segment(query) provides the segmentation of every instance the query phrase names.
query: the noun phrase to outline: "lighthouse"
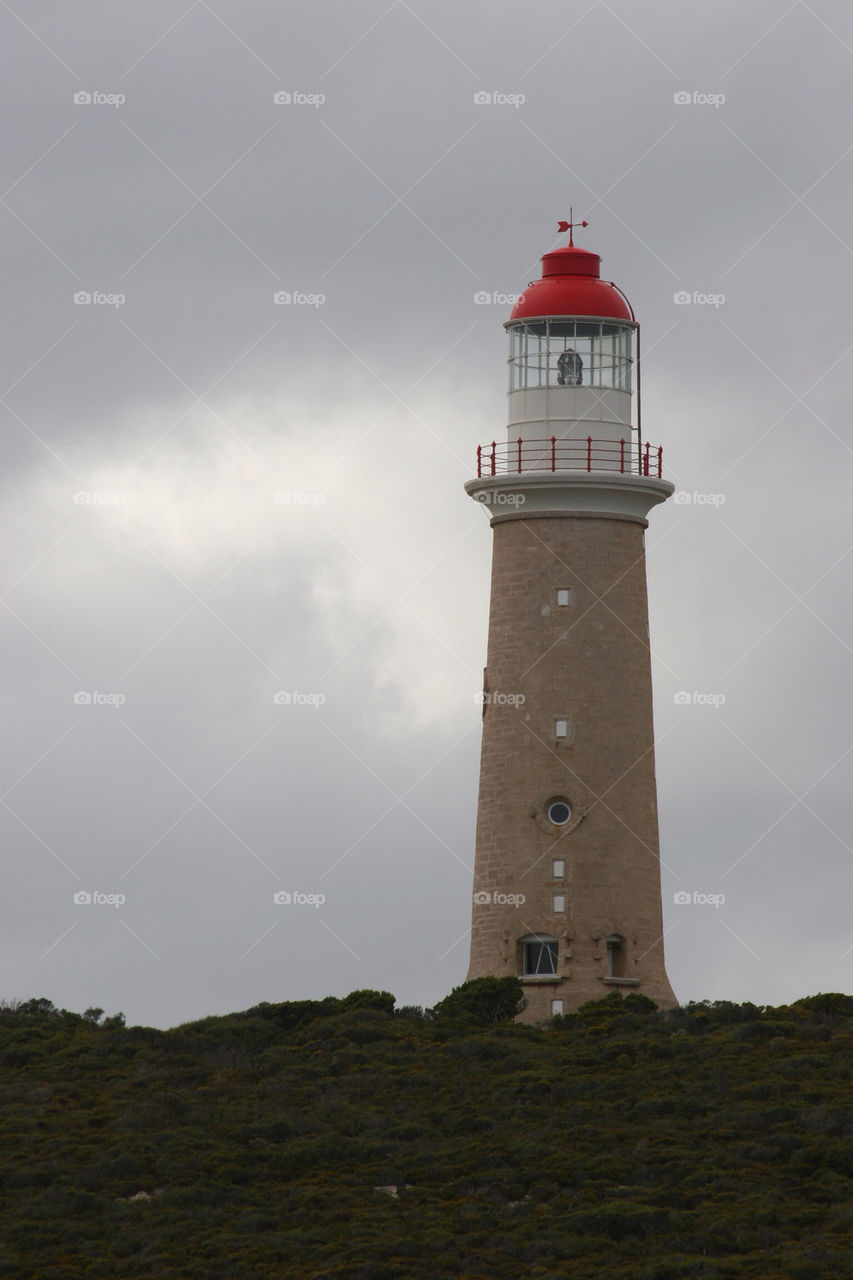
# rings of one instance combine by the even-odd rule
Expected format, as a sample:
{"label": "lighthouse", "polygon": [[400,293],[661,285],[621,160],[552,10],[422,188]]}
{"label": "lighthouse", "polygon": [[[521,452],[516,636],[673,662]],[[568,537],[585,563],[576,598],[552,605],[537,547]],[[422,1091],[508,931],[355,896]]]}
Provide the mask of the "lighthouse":
{"label": "lighthouse", "polygon": [[509,335],[508,424],[505,438],[478,446],[476,474],[464,487],[491,517],[493,551],[468,979],[516,975],[525,993],[520,1020],[538,1024],[612,992],[640,992],[665,1007],[678,1003],[665,973],[644,533],[650,509],[669,498],[675,487],[663,477],[662,449],[644,440],[640,403],[639,324],[623,291],[600,277],[600,256],[574,244],[572,221],[557,224],[570,241],[542,256],[542,275],[522,293],[505,326]]}

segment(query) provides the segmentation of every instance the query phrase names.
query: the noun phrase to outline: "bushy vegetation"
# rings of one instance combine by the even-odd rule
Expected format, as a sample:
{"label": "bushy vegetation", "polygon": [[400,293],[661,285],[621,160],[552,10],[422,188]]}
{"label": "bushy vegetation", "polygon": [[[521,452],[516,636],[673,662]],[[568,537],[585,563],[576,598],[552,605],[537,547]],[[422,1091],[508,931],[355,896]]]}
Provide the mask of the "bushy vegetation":
{"label": "bushy vegetation", "polygon": [[853,1275],[853,997],[823,993],[777,1009],[707,1001],[662,1014],[645,997],[611,995],[539,1030],[512,1022],[521,990],[516,980],[486,980],[459,988],[432,1010],[397,1009],[390,993],[360,991],[340,999],[269,1004],[164,1031],[124,1025],[122,1015],[68,1013],[41,998],[0,1008],[0,1276],[9,1280],[147,1277],[158,1280],[264,1280],[268,1277],[311,1277],[315,1280],[503,1279],[674,1280],[679,1277],[814,1280]]}

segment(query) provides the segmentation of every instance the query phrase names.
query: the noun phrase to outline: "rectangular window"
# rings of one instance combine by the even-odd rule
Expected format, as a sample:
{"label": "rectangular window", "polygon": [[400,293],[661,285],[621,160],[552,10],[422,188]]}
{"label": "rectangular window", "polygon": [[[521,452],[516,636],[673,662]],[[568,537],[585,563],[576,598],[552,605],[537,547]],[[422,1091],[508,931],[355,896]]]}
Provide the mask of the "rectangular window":
{"label": "rectangular window", "polygon": [[572,602],[572,588],[557,588],[557,605],[562,607],[571,606]]}
{"label": "rectangular window", "polygon": [[558,879],[563,878],[565,874],[565,865],[564,860],[553,860],[553,878]]}
{"label": "rectangular window", "polygon": [[568,738],[568,719],[555,719],[554,737],[558,738]]}
{"label": "rectangular window", "polygon": [[553,909],[554,913],[565,913],[565,896],[561,894],[553,895]]}
{"label": "rectangular window", "polygon": [[557,965],[558,943],[554,941],[528,941],[524,943],[524,974],[529,975],[552,975],[556,973]]}
{"label": "rectangular window", "polygon": [[551,1009],[552,1017],[563,1016],[564,1010],[564,1002],[560,999],[554,999],[551,1003]]}
{"label": "rectangular window", "polygon": [[607,967],[607,977],[625,977],[625,964],[624,941],[622,937],[614,934],[609,936],[606,941]]}

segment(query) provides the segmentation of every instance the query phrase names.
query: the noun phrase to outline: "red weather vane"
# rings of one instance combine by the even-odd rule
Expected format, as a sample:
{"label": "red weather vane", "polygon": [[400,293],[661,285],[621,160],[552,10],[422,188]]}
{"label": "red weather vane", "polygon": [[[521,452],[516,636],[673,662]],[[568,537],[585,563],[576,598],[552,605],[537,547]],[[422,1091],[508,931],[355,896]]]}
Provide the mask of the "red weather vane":
{"label": "red weather vane", "polygon": [[577,223],[573,221],[573,209],[570,205],[570,219],[567,221],[558,221],[558,231],[561,232],[569,231],[570,235],[569,246],[573,248],[573,230],[574,226],[586,227],[588,224],[586,220],[581,221]]}

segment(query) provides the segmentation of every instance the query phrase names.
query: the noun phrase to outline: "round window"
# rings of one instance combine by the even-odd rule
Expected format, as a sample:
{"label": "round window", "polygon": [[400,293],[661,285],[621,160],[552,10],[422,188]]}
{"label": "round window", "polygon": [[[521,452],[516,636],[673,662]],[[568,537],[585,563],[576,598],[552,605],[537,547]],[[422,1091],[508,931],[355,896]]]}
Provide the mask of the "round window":
{"label": "round window", "polygon": [[571,809],[569,803],[565,800],[561,798],[555,798],[548,802],[546,810],[549,821],[558,826],[565,825],[569,820],[571,816]]}

